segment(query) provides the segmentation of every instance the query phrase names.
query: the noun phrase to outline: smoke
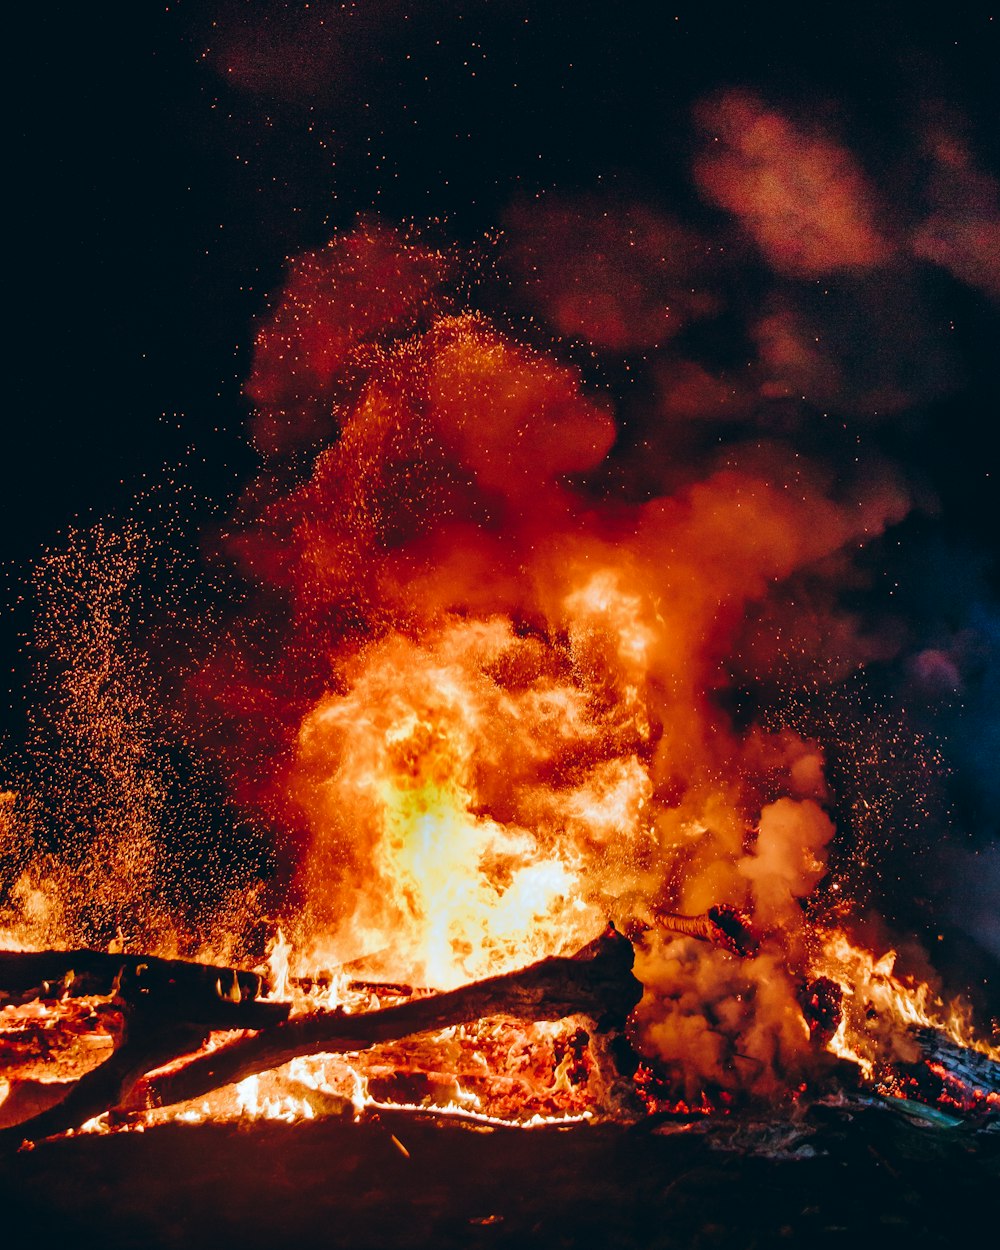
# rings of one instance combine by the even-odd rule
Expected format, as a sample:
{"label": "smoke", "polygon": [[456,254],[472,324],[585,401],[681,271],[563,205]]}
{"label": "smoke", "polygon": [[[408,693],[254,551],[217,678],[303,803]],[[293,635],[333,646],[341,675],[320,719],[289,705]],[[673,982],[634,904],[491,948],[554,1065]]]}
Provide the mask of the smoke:
{"label": "smoke", "polygon": [[1000,232],[1000,184],[977,165],[967,143],[953,126],[939,123],[929,129],[925,142],[932,166],[926,194],[931,213],[914,231],[911,243],[914,254],[941,266],[962,282],[982,290],[995,301],[1000,300],[1000,260],[996,241]]}
{"label": "smoke", "polygon": [[378,351],[381,337],[389,333],[400,335],[417,325],[455,267],[447,255],[414,241],[405,245],[396,233],[375,228],[337,237],[322,250],[297,257],[291,262],[285,296],[256,337],[252,372],[245,389],[254,403],[253,434],[258,447],[265,454],[281,453],[329,439],[335,429],[335,408],[343,393],[350,393],[352,368],[358,368],[366,348]]}
{"label": "smoke", "polygon": [[894,248],[879,225],[875,191],[849,150],[821,130],[797,123],[747,91],[726,91],[702,103],[696,114],[705,139],[695,165],[696,182],[706,197],[735,215],[776,272],[789,277],[812,278],[878,265],[889,259]]}
{"label": "smoke", "polygon": [[770,952],[742,962],[689,942],[659,940],[638,956],[636,970],[647,991],[637,1013],[643,1041],[674,1076],[677,1094],[694,1103],[708,1090],[732,1094],[752,1090],[763,1097],[787,1097],[790,1081],[805,1074],[810,1067],[807,1031],[796,1003],[796,986],[784,959]]}
{"label": "smoke", "polygon": [[815,801],[783,798],[765,806],[761,811],[753,854],[741,860],[737,867],[751,881],[754,900],[754,915],[769,929],[788,924],[790,916],[794,916],[796,901],[809,895],[826,871],[825,850],[834,833],[833,822]]}
{"label": "smoke", "polygon": [[250,7],[226,1],[210,7],[214,15],[200,55],[224,81],[248,93],[303,106],[342,104],[363,87],[408,17],[398,0],[372,0],[364,5],[347,5],[320,0],[298,8],[269,2]]}
{"label": "smoke", "polygon": [[[913,721],[884,715],[864,680],[944,703],[974,688],[976,647],[966,620],[938,638],[896,606],[879,565],[929,496],[903,444],[962,374],[929,309],[928,274],[995,295],[995,186],[966,148],[940,134],[929,141],[929,176],[920,205],[900,213],[843,128],[729,89],[697,106],[687,209],[624,193],[561,194],[511,206],[495,248],[497,274],[480,279],[458,249],[371,219],[290,262],[284,284],[260,319],[246,391],[262,468],[213,542],[216,566],[237,571],[243,588],[186,673],[181,724],[213,758],[235,802],[272,827],[281,868],[265,905],[318,960],[357,960],[417,983],[447,984],[583,942],[604,916],[651,926],[638,966],[645,988],[637,1041],[690,1097],[706,1085],[772,1094],[812,1061],[799,1000],[811,968],[807,914],[842,914],[891,833],[894,793],[923,794],[933,752],[902,749]],[[145,679],[141,655],[116,653],[106,630],[92,656],[85,638],[66,653],[65,735],[104,793],[121,795],[80,844],[101,867],[96,895],[155,918],[167,796],[181,789],[136,687]],[[747,911],[761,935],[761,952],[745,962],[656,931],[665,914],[724,904]],[[257,31],[225,52],[246,89],[275,91]],[[297,99],[328,79],[340,34],[289,90]],[[84,594],[85,607],[81,618],[110,631],[111,601]],[[243,923],[261,920],[264,906],[251,891]],[[21,910],[30,911],[32,881],[17,876]],[[4,809],[4,847],[19,840]],[[222,873],[219,893],[241,891]]]}
{"label": "smoke", "polygon": [[538,202],[516,204],[506,215],[512,267],[534,303],[562,337],[581,339],[607,352],[624,354],[661,346],[679,333],[689,322],[714,314],[720,305],[712,290],[713,251],[696,231],[652,207],[616,196],[603,200],[590,196],[571,200],[550,195]]}
{"label": "smoke", "polygon": [[[294,831],[293,893],[304,943],[346,959],[389,948],[396,971],[445,984],[576,938],[603,911],[622,924],[724,903],[747,910],[764,935],[761,954],[742,963],[653,936],[644,952],[640,1042],[689,1092],[699,1082],[771,1093],[811,1059],[799,998],[810,964],[807,909],[846,912],[894,851],[880,826],[903,812],[908,785],[916,811],[929,819],[934,759],[912,721],[881,719],[882,745],[863,726],[879,714],[853,678],[871,668],[946,695],[956,684],[957,664],[879,594],[878,552],[927,494],[894,442],[923,406],[947,396],[961,374],[930,313],[921,261],[945,262],[904,219],[832,124],[797,119],[746,91],[726,91],[697,107],[692,186],[730,221],[711,230],[637,197],[555,195],[511,208],[496,249],[526,333],[497,316],[489,282],[470,295],[458,256],[371,221],[290,267],[285,287],[262,323],[250,386],[259,443],[272,452],[304,443],[319,449],[297,478],[274,466],[247,493],[224,548],[265,591],[195,682],[237,793]],[[638,383],[635,393],[598,387],[567,358],[566,340]],[[747,298],[748,242],[757,250],[755,298]],[[978,270],[946,262],[958,279],[983,285]],[[955,213],[934,182],[927,202]],[[512,937],[519,925],[538,941],[526,948]]]}
{"label": "smoke", "polygon": [[[302,945],[327,961],[390,952],[372,964],[419,981],[447,984],[579,943],[610,913],[620,924],[725,903],[751,911],[767,936],[764,952],[736,973],[727,958],[664,946],[649,968],[642,1045],[671,1065],[681,1034],[696,1048],[714,1011],[726,1040],[685,1071],[766,1092],[809,1051],[796,995],[807,968],[801,907],[822,877],[833,831],[819,745],[792,733],[739,722],[730,709],[734,655],[753,613],[795,614],[783,589],[810,577],[826,588],[813,610],[831,609],[852,553],[904,518],[911,505],[905,484],[892,471],[832,467],[776,438],[746,437],[688,466],[681,482],[661,449],[646,464],[647,497],[617,497],[602,478],[628,428],[573,365],[515,339],[484,312],[461,307],[433,253],[407,235],[369,224],[290,268],[287,285],[261,328],[250,392],[270,422],[309,410],[312,436],[326,441],[298,480],[278,464],[247,492],[224,546],[262,590],[191,684],[237,793],[294,832],[293,912],[285,918]],[[783,648],[756,641],[753,681],[778,681]],[[727,1067],[733,1048],[748,1057],[738,1078]],[[669,1017],[659,989],[671,980]]]}

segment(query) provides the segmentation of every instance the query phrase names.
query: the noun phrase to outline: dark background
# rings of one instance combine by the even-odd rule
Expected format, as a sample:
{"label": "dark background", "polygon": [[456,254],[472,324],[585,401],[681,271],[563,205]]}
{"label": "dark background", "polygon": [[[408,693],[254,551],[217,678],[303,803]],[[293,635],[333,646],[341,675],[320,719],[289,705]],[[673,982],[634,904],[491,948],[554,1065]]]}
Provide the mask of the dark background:
{"label": "dark background", "polygon": [[[551,2],[306,4],[204,2],[97,9],[58,5],[19,13],[9,40],[15,71],[8,229],[8,387],[0,507],[7,603],[0,639],[9,689],[6,730],[15,743],[23,729],[22,691],[30,664],[28,580],[40,553],[63,542],[66,527],[126,513],[137,495],[162,482],[187,484],[190,535],[255,469],[240,384],[248,371],[254,322],[281,281],[285,258],[319,245],[362,213],[377,212],[388,221],[443,219],[447,236],[467,243],[495,227],[510,204],[544,190],[588,194],[609,189],[698,215],[689,175],[691,106],[716,87],[745,85],[772,101],[833,101],[866,167],[885,172],[912,140],[911,121],[928,95],[946,101],[963,120],[980,168],[997,175],[999,26],[981,6],[804,7],[794,17],[759,6],[679,4],[650,14],[644,6]],[[998,411],[996,310],[981,293],[941,277],[934,313],[942,325],[952,320],[960,383],[901,428],[877,435],[938,500],[935,516],[897,557],[917,635],[933,643],[944,599],[951,605],[953,631],[978,622],[982,660],[962,699],[933,714],[949,755],[952,813],[971,852],[989,851],[996,834],[997,557],[995,424]]]}
{"label": "dark background", "polygon": [[[319,244],[361,212],[376,210],[391,221],[446,216],[451,234],[470,238],[495,224],[512,198],[542,188],[594,190],[610,180],[669,201],[688,196],[685,121],[692,101],[718,85],[752,85],[775,97],[806,93],[843,102],[873,154],[899,143],[908,107],[926,93],[942,94],[968,118],[982,163],[997,168],[998,30],[984,6],[872,6],[858,19],[834,6],[808,6],[795,16],[769,14],[764,6],[673,6],[653,15],[635,6],[576,3],[455,3],[328,5],[338,44],[327,49],[301,4],[203,2],[135,6],[109,16],[60,4],[20,18],[14,54],[18,76],[8,238],[8,353],[15,384],[8,392],[2,498],[5,555],[24,560],[73,520],[131,496],[143,476],[181,459],[210,489],[225,489],[249,463],[239,383],[247,368],[254,316],[279,282],[285,257]],[[965,425],[938,446],[929,468],[974,537],[992,546],[992,442]],[[275,59],[313,57],[299,81],[270,67],[244,69],[241,89],[227,83],[225,42],[259,23]],[[977,325],[968,345],[971,384],[996,400],[994,341],[979,341]]]}

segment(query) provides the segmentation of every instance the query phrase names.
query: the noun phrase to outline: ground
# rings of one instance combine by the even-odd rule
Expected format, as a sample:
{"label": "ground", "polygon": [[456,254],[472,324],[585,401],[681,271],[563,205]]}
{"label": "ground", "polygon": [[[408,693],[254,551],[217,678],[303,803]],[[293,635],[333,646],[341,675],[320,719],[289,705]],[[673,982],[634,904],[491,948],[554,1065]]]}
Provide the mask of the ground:
{"label": "ground", "polygon": [[797,1119],[729,1121],[712,1127],[592,1125],[529,1130],[468,1128],[398,1113],[360,1124],[335,1119],[307,1124],[169,1125],[140,1134],[88,1135],[52,1141],[0,1161],[0,1224],[40,1245],[164,1248],[383,1247],[638,1247],[665,1250],[717,1247],[952,1246],[969,1237],[980,1243],[996,1219],[996,1183],[1000,1178],[1000,1136],[995,1126],[943,1125],[912,1118],[904,1105],[816,1106]]}

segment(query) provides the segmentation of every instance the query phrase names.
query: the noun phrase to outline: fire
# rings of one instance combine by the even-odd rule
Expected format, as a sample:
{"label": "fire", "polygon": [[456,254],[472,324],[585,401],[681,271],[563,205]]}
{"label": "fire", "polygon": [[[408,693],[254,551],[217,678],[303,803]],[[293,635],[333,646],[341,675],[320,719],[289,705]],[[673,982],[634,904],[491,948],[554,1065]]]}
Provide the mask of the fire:
{"label": "fire", "polygon": [[835,930],[826,935],[814,964],[817,973],[832,978],[844,992],[844,1010],[838,1030],[828,1046],[832,1053],[858,1064],[866,1079],[877,1079],[896,1059],[913,1060],[916,1054],[910,1028],[932,1028],[952,1040],[957,1046],[974,1051],[1000,1063],[1000,1046],[992,1045],[976,1035],[968,1004],[959,998],[946,1004],[927,983],[910,977],[905,981],[893,974],[898,954],[891,949],[879,957],[853,944],[843,932]]}
{"label": "fire", "polygon": [[[603,926],[604,916],[592,897],[592,849],[616,831],[639,841],[644,833],[639,817],[651,783],[635,757],[587,762],[560,792],[545,786],[541,777],[574,750],[592,750],[602,727],[588,711],[594,692],[568,672],[567,657],[533,638],[517,638],[510,621],[496,618],[485,621],[450,621],[419,645],[398,635],[367,651],[348,672],[353,684],[345,694],[327,697],[307,716],[300,733],[296,785],[315,831],[314,853],[325,865],[315,885],[314,906],[329,910],[331,903],[345,915],[343,960],[391,948],[393,968],[418,983],[445,987],[528,964],[544,955],[581,946]],[[331,843],[342,853],[346,838],[355,867],[349,875],[325,870]],[[345,910],[344,895],[357,901]]]}
{"label": "fire", "polygon": [[[597,1043],[582,1027],[590,1022],[571,1018],[562,1021],[521,1026],[498,1020],[444,1030],[428,1037],[418,1051],[413,1045],[377,1047],[367,1054],[301,1056],[273,1071],[254,1075],[202,1098],[162,1109],[135,1113],[118,1126],[123,1129],[141,1130],[171,1121],[279,1120],[288,1123],[330,1116],[359,1120],[389,1107],[490,1124],[512,1124],[528,1128],[536,1125],[577,1123],[622,1112],[606,1076],[607,1063]],[[346,1010],[373,1009],[357,991],[346,994]],[[95,1117],[81,1131],[108,1132],[106,1117]],[[299,996],[299,1010],[307,1003]]]}
{"label": "fire", "polygon": [[[751,652],[762,683],[777,680],[786,658],[748,631],[748,620],[793,578],[820,580],[907,513],[908,496],[890,475],[840,482],[798,454],[761,444],[720,456],[677,484],[671,465],[651,467],[649,489],[615,494],[604,479],[617,432],[607,404],[587,392],[578,371],[514,340],[478,312],[447,313],[440,292],[452,263],[389,230],[357,231],[292,266],[288,289],[259,333],[251,388],[260,445],[274,455],[311,438],[325,444],[292,484],[283,467],[265,468],[224,542],[259,588],[189,676],[188,697],[235,801],[279,826],[285,861],[265,925],[262,884],[219,912],[272,935],[267,955],[273,999],[356,1014],[429,989],[447,990],[583,948],[612,919],[623,932],[643,933],[636,968],[646,990],[628,1038],[670,1101],[694,1109],[803,1088],[819,1067],[802,1002],[812,977],[838,984],[847,1006],[829,1047],[872,1079],[907,1050],[908,1026],[938,1027],[969,1046],[969,1034],[892,968],[831,932],[817,954],[804,903],[822,888],[835,829],[821,743],[752,722],[752,706],[737,708],[731,670]],[[603,1041],[579,1020],[527,1025],[488,1020],[360,1054],[311,1056],[176,1110],[145,1117],[358,1115],[385,1103],[522,1123],[587,1118],[621,1106]],[[79,653],[96,673],[68,684],[68,719],[99,765],[124,742],[135,790],[147,803],[133,843],[119,811],[93,844],[107,851],[102,902],[112,914],[123,863],[150,893],[165,789],[154,784],[152,720],[108,693],[102,672],[127,690],[135,665],[105,662],[115,614],[104,602],[98,641]],[[68,943],[87,908],[46,887],[42,856],[11,893],[28,946],[59,925]],[[669,930],[669,915],[691,917],[709,909],[746,916],[761,936],[739,956]],[[0,833],[16,827],[13,796],[0,793]],[[817,181],[830,180],[832,154],[816,149]],[[357,312],[369,268],[378,297]],[[857,221],[844,230],[874,248]]]}

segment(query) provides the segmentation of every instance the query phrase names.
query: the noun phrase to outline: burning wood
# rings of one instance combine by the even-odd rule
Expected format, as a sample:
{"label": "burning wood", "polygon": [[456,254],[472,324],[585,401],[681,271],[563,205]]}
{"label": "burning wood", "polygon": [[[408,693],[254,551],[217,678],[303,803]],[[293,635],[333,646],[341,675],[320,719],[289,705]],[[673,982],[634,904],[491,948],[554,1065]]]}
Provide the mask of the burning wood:
{"label": "burning wood", "polygon": [[[747,918],[735,908],[725,905],[713,905],[703,914],[691,916],[663,912],[657,916],[657,927],[719,946],[740,957],[750,957],[759,951],[760,941]],[[653,927],[638,923],[630,927],[629,935],[636,938]]]}
{"label": "burning wood", "polygon": [[267,988],[266,980],[259,974],[224,966],[209,965],[148,955],[113,954],[86,949],[34,951],[0,951],[0,1005],[7,1003],[19,1004],[38,998],[113,994],[116,982],[124,975],[135,978],[143,993],[163,993],[168,986],[173,994],[186,994],[209,1001],[224,998],[237,1003],[258,998]]}
{"label": "burning wood", "polygon": [[[0,1143],[18,1144],[70,1129],[115,1106],[137,1110],[183,1102],[310,1054],[362,1051],[383,1043],[496,1015],[532,1022],[585,1014],[602,1029],[621,1027],[643,991],[631,973],[633,954],[631,944],[611,927],[572,957],[552,957],[519,971],[376,1011],[349,1015],[340,1010],[319,1012],[287,1021],[288,1005],[254,1002],[233,1003],[193,1001],[162,986],[160,993],[137,994],[132,979],[124,978],[120,995],[127,1023],[124,1040],[111,1058],[75,1083],[60,1103],[0,1133]],[[143,1076],[202,1047],[210,1029],[261,1029],[211,1053],[194,1058],[175,1070],[142,1080]]]}
{"label": "burning wood", "polygon": [[920,1061],[902,1066],[902,1089],[929,1103],[939,1105],[963,1115],[1000,1117],[1000,1063],[974,1049],[959,1046],[939,1031],[927,1028],[919,1028],[912,1031],[912,1037],[920,1053]]}
{"label": "burning wood", "polygon": [[221,1085],[227,1085],[309,1054],[364,1051],[378,1044],[499,1014],[530,1022],[559,1019],[577,1014],[589,1016],[601,1027],[622,1026],[643,991],[631,973],[633,954],[631,944],[611,928],[572,957],[552,957],[518,972],[498,976],[451,991],[372,1012],[349,1016],[340,1011],[317,1013],[285,1023],[191,1061],[178,1071],[151,1080],[136,1091],[133,1106],[142,1098],[146,1105],[160,1106],[191,1099]]}
{"label": "burning wood", "polygon": [[[76,1127],[123,1100],[141,1075],[203,1045],[212,1030],[260,1028],[287,1018],[289,1005],[257,1001],[256,996],[265,982],[256,974],[186,962],[134,956],[103,955],[93,951],[48,952],[33,954],[3,952],[4,985],[17,989],[30,984],[39,969],[49,972],[64,968],[61,979],[81,993],[80,984],[105,986],[115,991],[112,1006],[120,1013],[121,1027],[112,1056],[72,1084],[57,1104],[47,1107],[29,1121],[30,1131],[23,1136],[44,1137]],[[0,1131],[0,1145],[21,1136],[19,1126]],[[20,990],[20,997],[41,997],[47,980],[40,986]],[[86,969],[82,978],[74,975],[76,965]]]}
{"label": "burning wood", "polygon": [[[587,1063],[599,1076],[600,1088],[637,1088],[624,1077],[614,1039],[643,992],[632,974],[633,946],[612,928],[573,956],[545,959],[526,968],[437,994],[398,985],[376,987],[405,1000],[392,1006],[348,1014],[341,1008],[289,1018],[291,1005],[252,997],[265,986],[262,977],[237,970],[135,956],[103,956],[96,952],[4,953],[2,984],[7,997],[25,1001],[15,1012],[32,1011],[30,997],[60,986],[80,994],[86,981],[69,964],[87,968],[92,984],[105,985],[114,967],[114,1000],[95,1009],[110,1015],[117,1028],[114,1053],[73,1083],[13,1079],[3,1107],[5,1129],[0,1132],[0,1145],[11,1147],[76,1128],[106,1111],[120,1118],[192,1101],[312,1055],[347,1055],[346,1072],[362,1072],[390,1090],[389,1102],[447,1098],[449,1084],[460,1080],[466,1091],[484,1080],[491,1099],[499,1081],[501,1106],[519,1098],[519,1077],[508,1075],[510,1039],[499,1037],[492,1067],[477,1051],[496,1032],[496,1024],[471,1047],[434,1036],[455,1025],[504,1020],[526,1055],[545,1038],[519,1032],[517,1025],[588,1016],[613,1039],[595,1046],[586,1064],[572,1048],[589,1037],[583,1029],[530,1062],[537,1073],[576,1066],[570,1084],[588,1080]],[[952,1041],[938,1027],[903,1028],[900,1044],[877,1069],[879,1087],[966,1116],[994,1115],[1000,1107],[1000,1063]],[[799,1002],[815,1054],[827,1049],[850,1058],[842,1034],[849,1021],[839,983],[821,975],[800,985]],[[746,921],[728,908],[714,907],[701,916],[663,916],[658,927],[716,944],[734,954],[765,957]],[[299,1083],[297,1100],[342,1109],[357,1104],[338,1093],[313,1090]],[[240,1037],[204,1053],[211,1031],[240,1030]],[[673,1106],[669,1079],[646,1106]],[[838,1080],[856,1071],[858,1082],[868,1070],[855,1055]],[[358,1067],[357,1055],[382,1046],[376,1062]],[[657,1060],[649,1056],[651,1079],[656,1080]],[[633,938],[640,939],[649,926],[636,926]],[[553,1078],[542,1074],[539,1091]]]}

